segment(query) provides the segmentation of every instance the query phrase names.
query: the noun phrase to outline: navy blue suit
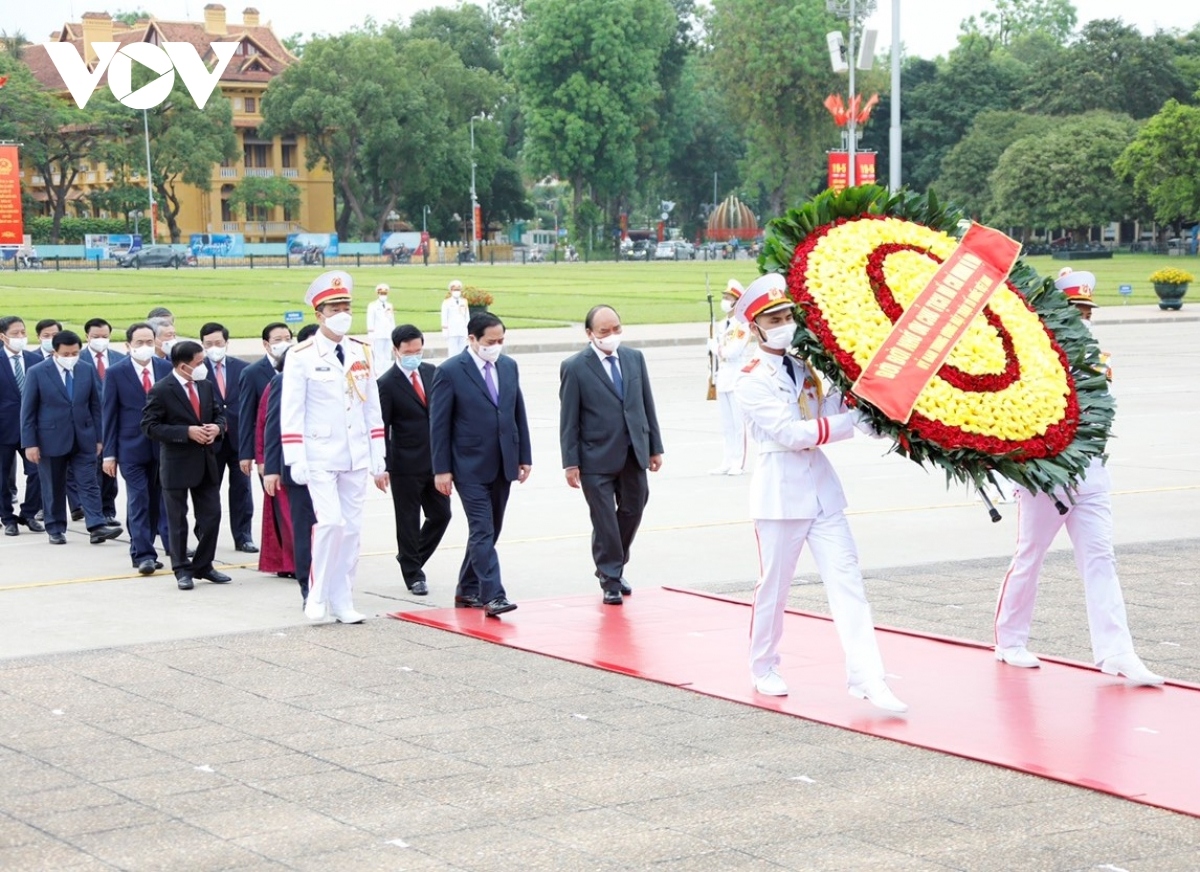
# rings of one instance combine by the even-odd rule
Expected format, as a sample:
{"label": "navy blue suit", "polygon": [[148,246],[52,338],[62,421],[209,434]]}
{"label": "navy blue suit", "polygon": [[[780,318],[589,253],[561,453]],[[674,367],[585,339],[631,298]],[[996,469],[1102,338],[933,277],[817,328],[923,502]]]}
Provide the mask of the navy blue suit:
{"label": "navy blue suit", "polygon": [[[100,485],[101,498],[103,511],[107,517],[116,517],[116,500],[119,494],[118,477],[104,475],[102,468],[102,458],[97,458],[98,467],[97,472]],[[95,356],[89,347],[85,346],[80,352],[80,360],[95,367],[102,383],[102,394],[103,396],[103,385],[107,382],[108,370],[114,365],[127,356],[110,348],[105,351],[103,357],[105,368],[103,373],[100,372]],[[72,498],[73,480],[68,480],[68,499]]]}
{"label": "navy blue suit", "polygon": [[[0,522],[6,525],[20,521],[31,521],[42,508],[42,502],[38,467],[21,456],[26,480],[24,498],[18,515],[14,515],[10,482],[15,481],[15,458],[21,454],[21,409],[22,395],[18,389],[10,352],[5,348],[0,348],[0,487],[4,488],[0,502]],[[30,368],[39,364],[42,360],[41,354],[25,350],[22,354],[22,366],[27,378]]]}
{"label": "navy blue suit", "polygon": [[258,360],[242,369],[237,386],[239,405],[236,414],[239,420],[249,422],[246,428],[238,430],[236,444],[239,461],[255,460],[255,426],[258,419],[259,406],[263,392],[277,374],[273,362],[265,355]]}
{"label": "navy blue suit", "polygon": [[[106,373],[102,403],[103,443],[102,458],[114,458],[127,487],[126,525],[130,536],[130,553],[134,567],[146,560],[157,560],[158,555],[154,545],[155,536],[159,535],[165,552],[169,546],[168,528],[158,471],[159,446],[147,438],[141,430],[141,423],[147,395],[140,375],[141,369],[131,358],[125,358],[113,365]],[[151,358],[152,383],[170,375],[173,369],[167,361]]]}
{"label": "navy blue suit", "polygon": [[286,490],[294,535],[294,565],[302,596],[306,600],[308,593],[311,565],[312,528],[317,522],[308,486],[296,484],[290,473],[290,468],[283,464],[280,421],[282,386],[282,375],[278,374],[271,382],[264,428],[264,475],[281,475]]}
{"label": "navy blue suit", "polygon": [[235,545],[239,546],[253,541],[252,528],[254,509],[249,476],[242,472],[239,465],[239,448],[242,429],[246,429],[253,445],[257,417],[247,418],[245,428],[241,428],[240,409],[240,379],[249,367],[243,360],[227,356],[222,363],[225,369],[225,395],[220,394],[213,362],[206,360],[205,364],[209,371],[207,381],[212,384],[221,403],[228,429],[217,450],[217,458],[221,468],[221,478],[227,468],[229,472],[228,496],[229,522]]}
{"label": "navy blue suit", "polygon": [[72,373],[73,395],[69,396],[57,363],[52,357],[28,370],[22,404],[21,442],[26,451],[34,447],[40,450],[39,476],[41,481],[44,518],[47,534],[64,534],[68,524],[65,508],[67,469],[72,471],[89,531],[104,525],[106,521],[101,505],[95,460],[101,440],[101,385],[93,367],[85,364],[76,366]]}
{"label": "navy blue suit", "polygon": [[512,481],[518,478],[520,465],[531,465],[531,442],[517,364],[503,355],[496,362],[499,399],[494,403],[474,357],[468,349],[438,366],[429,398],[433,474],[451,473],[470,527],[468,543],[455,596],[477,597],[484,603],[505,596],[495,544],[499,536]]}

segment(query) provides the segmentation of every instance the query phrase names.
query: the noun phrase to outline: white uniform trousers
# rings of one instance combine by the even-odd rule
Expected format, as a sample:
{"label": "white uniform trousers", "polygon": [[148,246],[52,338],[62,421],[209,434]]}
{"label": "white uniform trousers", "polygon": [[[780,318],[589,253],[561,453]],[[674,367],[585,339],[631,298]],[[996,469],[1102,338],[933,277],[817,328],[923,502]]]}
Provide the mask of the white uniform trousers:
{"label": "white uniform trousers", "polygon": [[466,348],[468,344],[468,338],[466,334],[460,335],[450,335],[448,334],[446,338],[447,344],[447,357],[453,357],[463,352]]}
{"label": "white uniform trousers", "polygon": [[311,578],[309,600],[312,604],[327,604],[334,610],[352,610],[352,592],[359,558],[364,504],[369,480],[368,469],[339,472],[310,470],[308,487],[316,519],[312,534]]}
{"label": "white uniform trousers", "polygon": [[388,371],[393,359],[393,347],[390,338],[371,340],[372,363],[376,377]]}
{"label": "white uniform trousers", "polygon": [[754,520],[759,549],[760,573],[753,600],[750,646],[750,670],[755,678],[761,677],[780,664],[779,647],[790,586],[805,542],[809,544],[825,587],[831,613],[846,659],[848,683],[857,684],[884,678],[884,669],[874,632],[873,622],[859,566],[854,540],[844,513],[839,512],[814,519],[758,519]]}
{"label": "white uniform trousers", "polygon": [[1045,556],[1057,533],[1065,524],[1072,543],[1077,566],[1083,579],[1087,613],[1095,663],[1099,664],[1109,657],[1134,652],[1112,544],[1111,494],[1106,490],[1076,495],[1074,506],[1064,500],[1069,509],[1066,515],[1059,514],[1051,497],[1016,487],[1018,511],[1018,538],[1016,550],[1000,591],[995,618],[995,644],[1007,648],[1027,645],[1037,593],[1039,575]]}
{"label": "white uniform trousers", "polygon": [[747,434],[745,422],[733,391],[718,391],[717,396],[724,443],[723,467],[733,470],[743,470],[745,465],[746,445]]}

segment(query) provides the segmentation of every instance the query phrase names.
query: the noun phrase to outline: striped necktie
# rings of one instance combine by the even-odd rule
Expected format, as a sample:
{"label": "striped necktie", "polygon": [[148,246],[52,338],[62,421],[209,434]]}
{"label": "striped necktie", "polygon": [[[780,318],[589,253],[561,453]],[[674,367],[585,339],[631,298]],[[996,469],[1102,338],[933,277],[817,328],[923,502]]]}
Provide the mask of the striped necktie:
{"label": "striped necktie", "polygon": [[25,383],[25,372],[23,362],[23,355],[19,353],[12,358],[14,363],[14,373],[18,389],[18,393],[23,395]]}

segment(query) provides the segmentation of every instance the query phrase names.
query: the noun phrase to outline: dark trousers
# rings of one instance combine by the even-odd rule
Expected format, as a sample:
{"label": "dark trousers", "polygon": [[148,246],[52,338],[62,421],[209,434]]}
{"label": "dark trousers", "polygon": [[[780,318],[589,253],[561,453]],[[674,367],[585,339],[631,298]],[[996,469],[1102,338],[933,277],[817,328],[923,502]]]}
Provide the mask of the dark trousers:
{"label": "dark trousers", "polygon": [[456,597],[477,597],[485,603],[506,595],[501,579],[500,568],[495,544],[500,535],[511,483],[501,476],[491,483],[454,483],[467,518],[469,531],[466,553],[460,570]]}
{"label": "dark trousers", "polygon": [[236,448],[230,441],[225,439],[218,457],[222,479],[227,468],[229,472],[228,491],[227,497],[230,529],[236,546],[253,541],[252,529],[254,509],[250,477],[241,471]]}
{"label": "dark trousers", "polygon": [[631,448],[624,466],[617,474],[581,474],[581,486],[589,509],[592,525],[592,550],[598,578],[604,590],[617,590],[648,500],[647,471],[640,466]]}
{"label": "dark trousers", "polygon": [[146,560],[157,560],[158,555],[154,543],[156,535],[161,538],[164,549],[169,552],[169,530],[162,490],[159,483],[157,462],[152,460],[145,463],[119,463],[120,472],[125,479],[127,493],[126,528],[130,538],[130,554],[134,567]]}
{"label": "dark trousers", "polygon": [[[116,518],[116,501],[119,491],[117,478],[106,475],[103,471],[103,458],[98,456],[96,462],[96,475],[99,486],[102,510],[106,518]],[[77,488],[73,473],[68,469],[66,488],[68,506],[74,512],[80,505]]]}
{"label": "dark trousers", "polygon": [[317,521],[308,487],[293,484],[287,486],[287,494],[293,530],[293,541],[294,561],[296,576],[303,599],[307,599],[311,571],[312,553],[312,529]]}
{"label": "dark trousers", "polygon": [[94,450],[76,450],[73,454],[56,457],[42,456],[38,465],[45,527],[48,534],[64,534],[67,529],[66,496],[66,485],[68,470],[73,474],[80,503],[84,511],[87,530],[91,530],[104,525],[106,520],[102,510],[98,482],[96,478],[95,454]]}
{"label": "dark trousers", "polygon": [[[22,520],[32,520],[38,511],[42,509],[42,498],[38,466],[29,462],[24,456],[19,446],[2,445],[0,449],[0,483],[3,483],[4,494],[0,502],[0,522],[7,524],[15,522],[18,518]],[[25,489],[24,498],[19,507],[19,514],[14,515],[13,507],[16,496],[15,482],[17,468],[22,465],[25,476]]]}
{"label": "dark trousers", "polygon": [[[450,498],[438,492],[434,484],[434,476],[430,475],[396,475],[391,477],[390,484],[395,516],[396,537],[398,549],[397,558],[406,585],[410,588],[418,581],[426,581],[423,567],[437,548],[450,522],[451,516]],[[421,517],[422,511],[425,519],[422,526]]]}
{"label": "dark trousers", "polygon": [[[220,493],[219,486],[213,483],[205,483],[192,488],[163,489],[169,532],[169,547],[172,569],[178,578],[181,574],[204,575],[212,570],[221,517]],[[198,540],[194,558],[189,559],[187,555],[188,537],[188,497],[190,493],[196,517],[195,526]]]}

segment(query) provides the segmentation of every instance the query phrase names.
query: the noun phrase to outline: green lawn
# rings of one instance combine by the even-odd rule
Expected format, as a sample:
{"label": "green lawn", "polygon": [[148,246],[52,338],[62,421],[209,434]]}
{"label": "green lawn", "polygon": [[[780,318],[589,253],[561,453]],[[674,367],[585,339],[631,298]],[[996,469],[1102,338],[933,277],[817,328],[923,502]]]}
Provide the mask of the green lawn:
{"label": "green lawn", "polygon": [[[631,324],[707,321],[706,275],[716,297],[730,276],[747,283],[758,274],[751,260],[729,262],[551,264],[495,266],[371,267],[350,270],[356,282],[356,331],[364,329],[363,314],[378,281],[389,282],[399,322],[409,321],[426,330],[438,330],[440,305],[452,277],[488,290],[497,298],[491,308],[513,327],[560,326],[581,322],[589,306],[599,302],[611,302]],[[308,285],[322,270],[315,267],[284,269],[211,269],[0,272],[0,315],[18,314],[31,323],[50,316],[77,330],[88,318],[100,316],[121,327],[144,316],[151,307],[162,305],[174,311],[181,335],[195,335],[201,324],[212,319],[224,323],[235,337],[258,336],[262,326],[292,309],[307,312],[302,300]],[[1074,262],[1070,265],[1096,273],[1098,284],[1097,299],[1105,305],[1121,305],[1118,286],[1127,283],[1135,288],[1129,303],[1157,302],[1147,276],[1160,266],[1179,266],[1200,274],[1197,258],[1125,254],[1110,260]],[[1045,274],[1054,275],[1065,262],[1037,256],[1029,262]]]}

